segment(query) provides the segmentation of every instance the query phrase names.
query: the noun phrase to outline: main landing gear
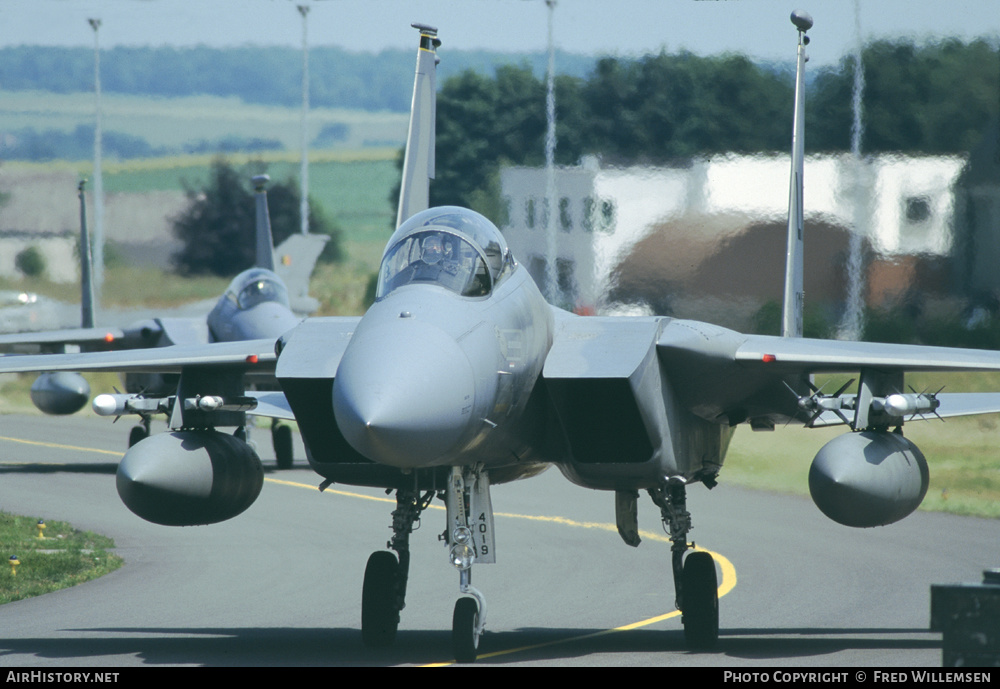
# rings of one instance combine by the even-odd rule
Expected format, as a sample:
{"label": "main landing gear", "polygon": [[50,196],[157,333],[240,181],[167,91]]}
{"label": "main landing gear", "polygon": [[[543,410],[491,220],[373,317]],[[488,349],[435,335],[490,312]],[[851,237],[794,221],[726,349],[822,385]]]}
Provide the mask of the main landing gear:
{"label": "main landing gear", "polygon": [[387,543],[387,547],[397,552],[398,556],[386,551],[376,551],[369,557],[364,578],[362,598],[362,637],[365,644],[371,647],[383,647],[391,645],[395,639],[401,611],[405,606],[405,597],[410,560],[409,537],[422,512],[430,504],[435,492],[429,491],[422,496],[417,491],[399,489],[396,496],[397,506],[393,513],[393,539]]}
{"label": "main landing gear", "polygon": [[291,469],[293,464],[293,446],[292,429],[291,425],[284,421],[277,419],[273,419],[271,429],[273,447],[275,452],[277,469]]}
{"label": "main landing gear", "polygon": [[[495,562],[495,544],[488,476],[485,471],[454,467],[442,495],[447,507],[447,529],[442,537],[449,549],[449,561],[460,573],[459,591],[463,596],[457,600],[452,617],[453,652],[458,662],[473,662],[476,658],[486,618],[485,596],[471,585],[471,567],[474,562],[484,564]],[[399,489],[397,493],[397,507],[393,514],[393,538],[387,545],[399,555],[384,551],[375,552],[369,558],[364,579],[362,598],[362,637],[365,644],[372,647],[390,646],[395,638],[405,597],[409,566],[409,536],[423,511],[435,496],[434,490],[421,495],[417,491]]]}
{"label": "main landing gear", "polygon": [[677,608],[682,611],[682,621],[684,628],[686,646],[692,650],[706,650],[714,647],[718,639],[718,582],[713,557],[705,551],[687,551],[695,546],[687,542],[687,534],[691,528],[691,515],[686,509],[686,489],[683,483],[673,482],[662,488],[650,489],[650,494],[654,502],[660,507],[662,518],[670,533],[674,582]]}
{"label": "main landing gear", "polygon": [[[293,445],[292,428],[290,424],[279,419],[273,419],[271,425],[272,445],[275,453],[277,470],[291,469],[293,465]],[[249,423],[236,431],[238,436],[256,450],[256,443],[250,439],[253,424]]]}
{"label": "main landing gear", "polygon": [[128,447],[130,448],[150,435],[151,420],[149,416],[143,415],[138,425],[134,426],[130,430],[128,442]]}

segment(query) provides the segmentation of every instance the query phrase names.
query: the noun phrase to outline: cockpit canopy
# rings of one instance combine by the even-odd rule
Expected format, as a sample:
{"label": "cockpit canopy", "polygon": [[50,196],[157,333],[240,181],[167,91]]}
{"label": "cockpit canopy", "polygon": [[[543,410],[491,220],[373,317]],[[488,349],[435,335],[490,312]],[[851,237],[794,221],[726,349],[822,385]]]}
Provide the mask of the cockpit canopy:
{"label": "cockpit canopy", "polygon": [[400,226],[390,240],[382,260],[376,298],[381,298],[397,288],[407,284],[436,284],[463,296],[480,297],[491,293],[494,285],[506,275],[512,265],[509,249],[497,227],[479,213],[459,207],[438,207],[416,214]]}
{"label": "cockpit canopy", "polygon": [[226,294],[227,298],[236,303],[240,310],[247,310],[261,303],[268,302],[278,303],[290,308],[290,304],[287,289],[279,278],[271,271],[264,269],[252,269],[237,276],[228,287]]}

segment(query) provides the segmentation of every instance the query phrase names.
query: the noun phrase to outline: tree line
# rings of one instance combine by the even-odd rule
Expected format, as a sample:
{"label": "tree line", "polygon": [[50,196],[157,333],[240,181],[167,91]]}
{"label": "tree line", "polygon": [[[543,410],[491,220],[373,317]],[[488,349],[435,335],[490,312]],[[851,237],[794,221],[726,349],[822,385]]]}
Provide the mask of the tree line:
{"label": "tree line", "polygon": [[[583,154],[597,154],[610,163],[666,163],[682,161],[695,155],[773,153],[790,151],[794,68],[761,65],[739,55],[705,56],[683,53],[650,55],[637,59],[601,58],[587,77],[560,75],[555,82],[557,117],[557,164],[577,164]],[[1000,52],[995,42],[949,40],[919,45],[906,41],[880,41],[869,44],[862,53],[865,86],[863,97],[863,153],[960,154],[974,150],[990,126],[996,127],[1000,105]],[[545,83],[528,68],[503,65],[491,76],[468,71],[443,82],[438,99],[437,178],[431,189],[433,203],[465,204],[495,217],[500,164],[540,165],[543,161],[545,131]],[[807,153],[832,153],[850,150],[854,59],[849,56],[811,76],[807,90],[805,146]]]}
{"label": "tree line", "polygon": [[[174,268],[182,275],[214,274],[220,276],[231,276],[254,265],[256,216],[254,192],[249,181],[252,175],[261,173],[265,170],[262,163],[250,162],[240,170],[221,156],[213,161],[209,179],[202,188],[185,188],[188,205],[172,222],[174,236],[182,242],[182,248],[173,257]],[[288,179],[271,183],[266,192],[274,247],[278,246],[301,227],[300,194],[297,180]],[[328,263],[342,260],[341,229],[310,196],[309,232],[330,237],[319,260]]]}
{"label": "tree line", "polygon": [[[302,52],[296,48],[247,46],[237,48],[124,46],[101,51],[101,84],[103,92],[164,97],[203,95],[235,96],[248,103],[297,107],[301,102]],[[313,106],[372,111],[408,112],[410,106],[414,69],[413,50],[389,49],[376,53],[352,52],[329,46],[310,47],[310,101]],[[92,92],[94,84],[94,53],[92,49],[39,46],[13,46],[0,49],[0,88],[11,91],[38,90],[59,93]],[[511,61],[529,66],[535,73],[544,74],[546,56],[539,54],[511,54],[482,51],[456,51],[443,58],[438,72],[442,79],[469,69],[487,72],[499,64]],[[559,53],[560,70],[582,76],[593,67],[594,57]]]}

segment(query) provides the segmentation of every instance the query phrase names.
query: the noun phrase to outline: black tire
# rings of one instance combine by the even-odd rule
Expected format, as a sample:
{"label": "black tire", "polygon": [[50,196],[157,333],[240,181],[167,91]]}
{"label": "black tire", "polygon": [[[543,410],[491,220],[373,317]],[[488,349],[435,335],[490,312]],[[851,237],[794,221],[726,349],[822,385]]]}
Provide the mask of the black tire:
{"label": "black tire", "polygon": [[684,627],[686,647],[691,650],[706,650],[714,647],[718,639],[718,585],[714,561],[709,553],[701,551],[689,553],[684,562],[682,578],[682,620]]}
{"label": "black tire", "polygon": [[362,636],[364,644],[370,647],[385,647],[394,643],[399,621],[399,611],[396,604],[398,581],[398,561],[393,553],[386,551],[376,551],[369,557],[365,572],[362,597]]}
{"label": "black tire", "polygon": [[474,598],[464,597],[457,600],[453,615],[453,649],[456,660],[461,663],[470,663],[476,660],[478,652],[479,636],[476,630],[479,620],[479,608],[478,603]]}
{"label": "black tire", "polygon": [[136,444],[150,435],[142,425],[132,426],[129,434],[128,445],[129,449]]}
{"label": "black tire", "polygon": [[272,438],[276,459],[277,469],[288,469],[292,468],[293,462],[293,447],[292,430],[291,426],[286,423],[278,422],[272,429]]}

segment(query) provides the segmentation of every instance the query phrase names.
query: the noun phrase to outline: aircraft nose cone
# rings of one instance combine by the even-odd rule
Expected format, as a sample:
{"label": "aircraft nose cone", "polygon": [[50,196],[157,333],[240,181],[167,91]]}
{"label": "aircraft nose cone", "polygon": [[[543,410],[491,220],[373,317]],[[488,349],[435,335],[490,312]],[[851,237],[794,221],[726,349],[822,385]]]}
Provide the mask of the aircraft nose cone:
{"label": "aircraft nose cone", "polygon": [[469,427],[475,398],[474,374],[469,360],[454,340],[440,329],[414,320],[357,333],[341,360],[333,387],[334,414],[339,428],[352,447],[373,461],[403,468],[411,468],[444,463],[458,448]]}
{"label": "aircraft nose cone", "polygon": [[280,303],[270,302],[263,302],[243,311],[238,312],[233,316],[231,326],[234,332],[230,339],[238,340],[259,339],[272,337],[276,338],[286,333],[300,323],[301,319],[291,312],[289,308]]}

